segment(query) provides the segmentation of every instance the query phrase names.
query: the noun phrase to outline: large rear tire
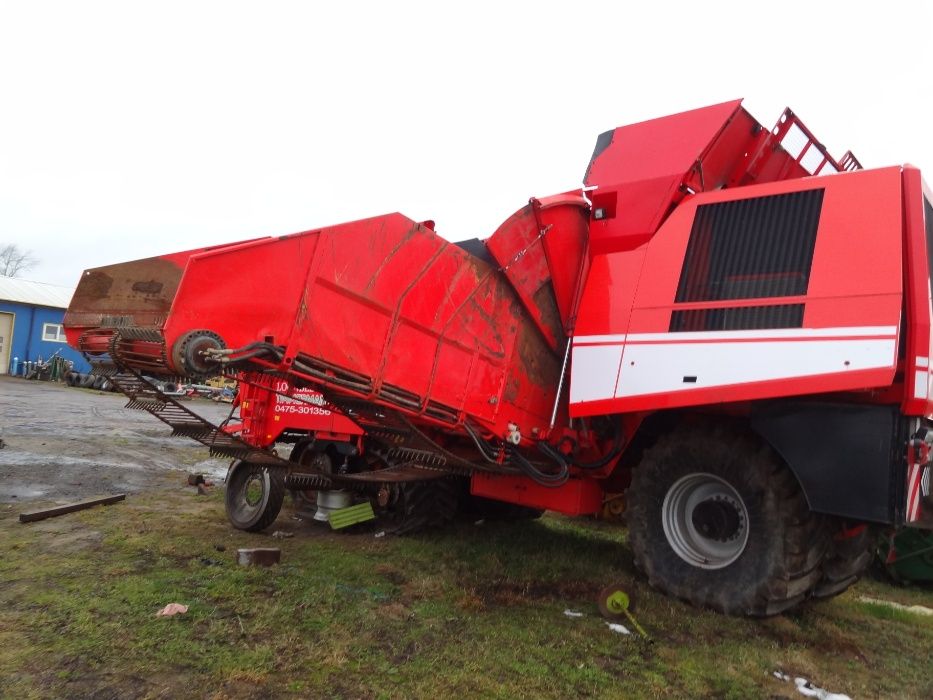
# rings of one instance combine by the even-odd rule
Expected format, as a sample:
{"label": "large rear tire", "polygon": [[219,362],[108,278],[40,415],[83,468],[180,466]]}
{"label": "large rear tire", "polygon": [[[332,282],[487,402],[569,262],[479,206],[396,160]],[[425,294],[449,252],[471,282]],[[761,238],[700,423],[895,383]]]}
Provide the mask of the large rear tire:
{"label": "large rear tire", "polygon": [[754,436],[718,427],[682,429],[660,438],[635,470],[629,494],[628,524],[635,562],[653,586],[700,607],[708,607],[727,614],[766,616],[786,611],[806,599],[823,574],[820,567],[830,542],[824,516],[811,513],[795,477],[775,452]]}
{"label": "large rear tire", "polygon": [[225,502],[228,518],[232,525],[238,529],[253,532],[261,531],[273,523],[279,514],[283,502],[285,490],[283,473],[278,469],[272,469],[248,462],[240,461],[233,465],[226,486]]}

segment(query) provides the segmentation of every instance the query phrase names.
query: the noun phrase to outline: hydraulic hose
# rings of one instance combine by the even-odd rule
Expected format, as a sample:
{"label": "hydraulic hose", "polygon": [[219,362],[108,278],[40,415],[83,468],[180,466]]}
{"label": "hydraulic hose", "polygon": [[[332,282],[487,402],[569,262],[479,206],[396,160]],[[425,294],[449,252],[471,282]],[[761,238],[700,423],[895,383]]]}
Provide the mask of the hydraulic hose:
{"label": "hydraulic hose", "polygon": [[473,441],[479,451],[485,460],[490,463],[497,464],[496,453],[494,449],[485,442],[469,424],[464,423],[464,428]]}
{"label": "hydraulic hose", "polygon": [[213,349],[206,352],[205,356],[208,360],[222,364],[228,364],[240,362],[255,357],[266,354],[270,354],[279,359],[281,359],[283,352],[270,343],[260,342],[255,342],[239,348],[233,349]]}
{"label": "hydraulic hose", "polygon": [[613,445],[607,454],[600,458],[591,462],[583,462],[576,460],[573,461],[573,465],[579,468],[587,470],[594,469],[600,469],[608,464],[620,454],[624,445],[624,438],[617,425],[614,430]]}
{"label": "hydraulic hose", "polygon": [[536,467],[513,445],[507,444],[506,449],[510,457],[527,476],[540,485],[551,488],[555,488],[565,484],[569,476],[569,469],[565,462],[560,462],[558,473],[547,473],[542,471]]}
{"label": "hydraulic hose", "polygon": [[537,448],[540,452],[554,461],[562,469],[569,469],[571,463],[566,456],[561,453],[548,443],[542,440],[536,443]]}

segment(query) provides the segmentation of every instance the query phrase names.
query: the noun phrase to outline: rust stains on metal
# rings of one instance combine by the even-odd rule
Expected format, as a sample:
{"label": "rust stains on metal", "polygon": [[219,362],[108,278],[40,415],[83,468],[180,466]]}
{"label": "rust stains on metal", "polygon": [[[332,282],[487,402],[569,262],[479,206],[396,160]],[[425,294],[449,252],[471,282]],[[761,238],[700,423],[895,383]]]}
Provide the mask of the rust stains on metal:
{"label": "rust stains on metal", "polygon": [[308,320],[309,316],[309,307],[307,301],[309,291],[307,287],[302,290],[296,320],[298,325],[302,324]]}
{"label": "rust stains on metal", "polygon": [[539,310],[541,322],[553,333],[553,338],[562,338],[564,335],[561,319],[553,289],[550,282],[550,277],[538,289],[533,296],[535,307]]}
{"label": "rust stains on metal", "polygon": [[474,296],[469,299],[469,305],[480,318],[485,322],[486,326],[491,333],[497,347],[494,347],[484,342],[483,338],[476,336],[476,343],[481,346],[493,357],[497,359],[503,359],[505,356],[505,345],[495,320],[477,301]]}
{"label": "rust stains on metal", "polygon": [[[423,227],[419,224],[415,224],[407,231],[383,260],[374,272],[366,286],[364,291],[369,292],[373,289],[382,271],[391,260],[405,247],[408,242],[422,231]],[[376,237],[380,237],[384,235],[385,223],[383,222]]]}
{"label": "rust stains on metal", "polygon": [[132,291],[143,294],[157,294],[163,289],[163,283],[153,280],[141,281],[137,282],[132,285]]}
{"label": "rust stains on metal", "polygon": [[108,295],[114,281],[112,277],[101,270],[99,269],[89,271],[83,276],[75,292],[74,299],[79,301],[103,298]]}
{"label": "rust stains on metal", "polygon": [[561,362],[551,351],[549,347],[539,335],[526,325],[519,334],[517,341],[517,348],[521,362],[521,367],[528,379],[535,385],[544,389],[552,390],[559,380]]}
{"label": "rust stains on metal", "polygon": [[445,249],[457,255],[458,265],[457,270],[451,278],[446,286],[443,299],[437,305],[434,320],[437,324],[440,320],[443,312],[448,311],[447,305],[462,279],[471,270],[473,274],[471,279],[473,288],[477,287],[481,282],[484,276],[490,274],[491,268],[488,264],[475,256],[459,249],[456,245],[445,243]]}
{"label": "rust stains on metal", "polygon": [[168,312],[174,299],[182,274],[182,268],[166,259],[156,257],[88,270],[81,278],[69,308],[69,313],[78,314],[87,313],[128,315],[137,312]]}

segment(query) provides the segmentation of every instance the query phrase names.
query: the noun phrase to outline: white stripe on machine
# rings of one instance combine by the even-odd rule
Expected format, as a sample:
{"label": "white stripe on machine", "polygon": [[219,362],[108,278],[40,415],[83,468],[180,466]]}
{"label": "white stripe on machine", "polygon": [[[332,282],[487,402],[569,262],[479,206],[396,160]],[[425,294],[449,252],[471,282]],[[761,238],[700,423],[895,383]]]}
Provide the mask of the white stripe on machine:
{"label": "white stripe on machine", "polygon": [[570,403],[683,391],[748,383],[893,367],[896,360],[896,326],[884,327],[857,327],[822,329],[791,329],[585,336],[574,338],[571,372]]}
{"label": "white stripe on machine", "polygon": [[919,399],[927,399],[929,394],[929,371],[925,369],[915,371],[915,377],[914,398]]}

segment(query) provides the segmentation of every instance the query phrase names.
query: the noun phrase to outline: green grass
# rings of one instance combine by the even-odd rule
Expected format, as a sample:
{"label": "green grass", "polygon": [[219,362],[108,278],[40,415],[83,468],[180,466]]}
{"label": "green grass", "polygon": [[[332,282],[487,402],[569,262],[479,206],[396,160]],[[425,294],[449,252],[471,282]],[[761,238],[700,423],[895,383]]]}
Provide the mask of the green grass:
{"label": "green grass", "polygon": [[[932,697],[929,651],[933,646],[933,619],[858,601],[858,593],[910,604],[933,605],[930,588],[901,589],[870,580],[837,599],[764,621],[729,618],[692,608],[651,591],[635,573],[622,527],[550,516],[536,522],[460,524],[442,532],[409,538],[375,537],[372,527],[360,526],[345,534],[293,520],[287,506],[273,528],[294,530],[296,537],[282,540],[235,531],[226,523],[220,490],[205,498],[168,483],[163,488],[128,497],[123,503],[28,525],[19,525],[12,510],[0,511],[0,538],[6,544],[0,570],[0,697],[199,697],[212,698],[343,697],[350,698],[455,697],[469,698],[688,697],[747,698],[797,695],[793,685],[773,679],[773,670],[806,676],[822,687],[856,697]],[[637,619],[651,634],[651,642],[611,632],[598,615],[594,599],[602,586],[619,580],[635,599]],[[281,546],[282,564],[268,569],[236,566],[235,549],[250,546]],[[170,601],[188,604],[188,614],[156,619],[155,612]],[[585,613],[581,619],[564,616],[567,607]]]}

